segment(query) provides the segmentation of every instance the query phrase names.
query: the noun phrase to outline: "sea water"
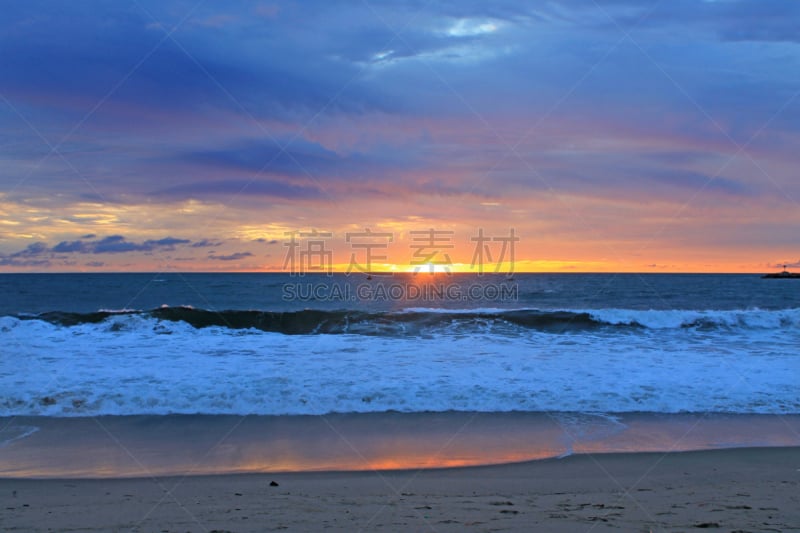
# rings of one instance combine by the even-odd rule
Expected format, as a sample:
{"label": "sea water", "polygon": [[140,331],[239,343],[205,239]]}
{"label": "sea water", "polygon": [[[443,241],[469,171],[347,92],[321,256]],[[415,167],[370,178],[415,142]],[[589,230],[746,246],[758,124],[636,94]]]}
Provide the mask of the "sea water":
{"label": "sea water", "polygon": [[[219,415],[268,417],[365,413],[527,413],[557,421],[606,420],[605,429],[615,433],[634,415],[759,415],[795,417],[800,411],[800,281],[766,280],[754,275],[522,274],[513,276],[420,274],[373,275],[163,274],[12,274],[0,276],[0,417],[28,417],[30,422],[7,435],[7,446],[23,446],[38,419],[131,416]],[[583,426],[572,424],[571,434],[580,434]]]}
{"label": "sea water", "polygon": [[[0,275],[0,416],[40,415],[61,416],[163,414],[251,414],[276,415],[395,411],[529,411],[645,412],[800,413],[800,283],[792,280],[764,280],[752,275],[518,275],[514,278],[419,274],[386,277],[235,274]],[[408,288],[429,286],[428,299]]]}

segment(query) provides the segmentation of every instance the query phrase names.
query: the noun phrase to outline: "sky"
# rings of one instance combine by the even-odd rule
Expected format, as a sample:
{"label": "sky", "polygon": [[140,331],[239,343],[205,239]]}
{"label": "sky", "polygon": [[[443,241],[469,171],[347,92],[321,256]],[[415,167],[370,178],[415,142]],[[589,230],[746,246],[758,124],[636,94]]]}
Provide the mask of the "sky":
{"label": "sky", "polygon": [[800,2],[789,0],[366,1],[213,2],[192,0],[57,2],[0,1],[0,272],[397,270],[619,272],[759,272],[800,263]]}

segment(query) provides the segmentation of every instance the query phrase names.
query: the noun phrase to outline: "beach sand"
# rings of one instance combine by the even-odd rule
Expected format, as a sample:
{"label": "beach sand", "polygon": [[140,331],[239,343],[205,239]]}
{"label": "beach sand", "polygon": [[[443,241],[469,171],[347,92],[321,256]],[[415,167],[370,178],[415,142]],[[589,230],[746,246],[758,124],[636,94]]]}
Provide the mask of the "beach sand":
{"label": "beach sand", "polygon": [[0,523],[4,531],[233,531],[429,531],[693,531],[701,528],[728,531],[800,531],[800,448],[743,448],[696,452],[574,455],[566,458],[493,466],[414,471],[294,473],[119,479],[0,479]]}

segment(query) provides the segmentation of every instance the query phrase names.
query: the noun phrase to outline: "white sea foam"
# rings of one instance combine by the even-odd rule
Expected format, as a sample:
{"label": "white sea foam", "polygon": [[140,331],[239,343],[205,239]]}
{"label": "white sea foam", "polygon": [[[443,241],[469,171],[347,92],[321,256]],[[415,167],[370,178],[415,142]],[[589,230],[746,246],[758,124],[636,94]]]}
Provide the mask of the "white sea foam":
{"label": "white sea foam", "polygon": [[549,309],[545,310],[533,308],[481,308],[459,309],[415,307],[403,309],[400,313],[459,314],[471,314],[502,315],[508,313],[534,313],[541,314],[554,313],[585,314],[598,322],[613,325],[637,325],[653,329],[684,328],[698,326],[719,326],[731,328],[751,328],[766,329],[800,327],[800,308],[776,310],[749,309],[733,310],[651,310],[606,308],[608,309]]}
{"label": "white sea foam", "polygon": [[[344,334],[328,335],[294,335],[218,327],[197,329],[184,322],[159,320],[140,314],[114,315],[101,322],[65,327],[41,321],[0,317],[0,416],[25,415],[76,416],[111,414],[205,413],[210,414],[317,414],[335,412],[464,410],[469,411],[682,412],[800,413],[798,311],[663,311],[587,310],[594,318],[611,324],[640,323],[647,328],[580,330],[561,335],[522,327],[503,334],[486,330],[461,330],[410,337]],[[685,327],[707,319],[725,327]]]}
{"label": "white sea foam", "polygon": [[601,309],[577,311],[589,314],[593,318],[598,321],[614,325],[623,324],[636,324],[654,329],[675,328],[697,326],[720,326],[732,328],[755,328],[762,329],[791,328],[800,326],[800,309],[770,310],[751,309],[747,310],[710,310],[706,311],[688,310],[639,310],[617,309]]}

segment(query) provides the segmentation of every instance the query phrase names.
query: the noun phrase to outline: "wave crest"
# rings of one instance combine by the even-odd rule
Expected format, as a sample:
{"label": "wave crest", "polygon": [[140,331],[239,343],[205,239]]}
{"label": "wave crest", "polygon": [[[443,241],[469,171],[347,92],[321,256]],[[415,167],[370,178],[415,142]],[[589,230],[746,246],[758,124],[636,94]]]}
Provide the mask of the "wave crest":
{"label": "wave crest", "polygon": [[757,309],[716,311],[700,310],[641,310],[619,309],[555,310],[525,309],[503,310],[494,309],[480,310],[413,309],[389,312],[306,310],[282,312],[249,310],[235,310],[215,311],[182,306],[174,307],[167,306],[147,311],[122,310],[118,311],[104,310],[90,313],[54,312],[14,317],[20,320],[38,319],[60,326],[73,326],[111,322],[113,328],[126,328],[119,320],[120,316],[132,319],[137,323],[144,319],[172,322],[182,322],[197,329],[215,327],[237,330],[250,329],[291,335],[302,334],[351,334],[380,335],[460,332],[487,328],[498,331],[516,328],[554,333],[565,333],[604,329],[628,329],[633,330],[690,328],[703,329],[780,329],[800,326],[800,309],[772,310]]}

